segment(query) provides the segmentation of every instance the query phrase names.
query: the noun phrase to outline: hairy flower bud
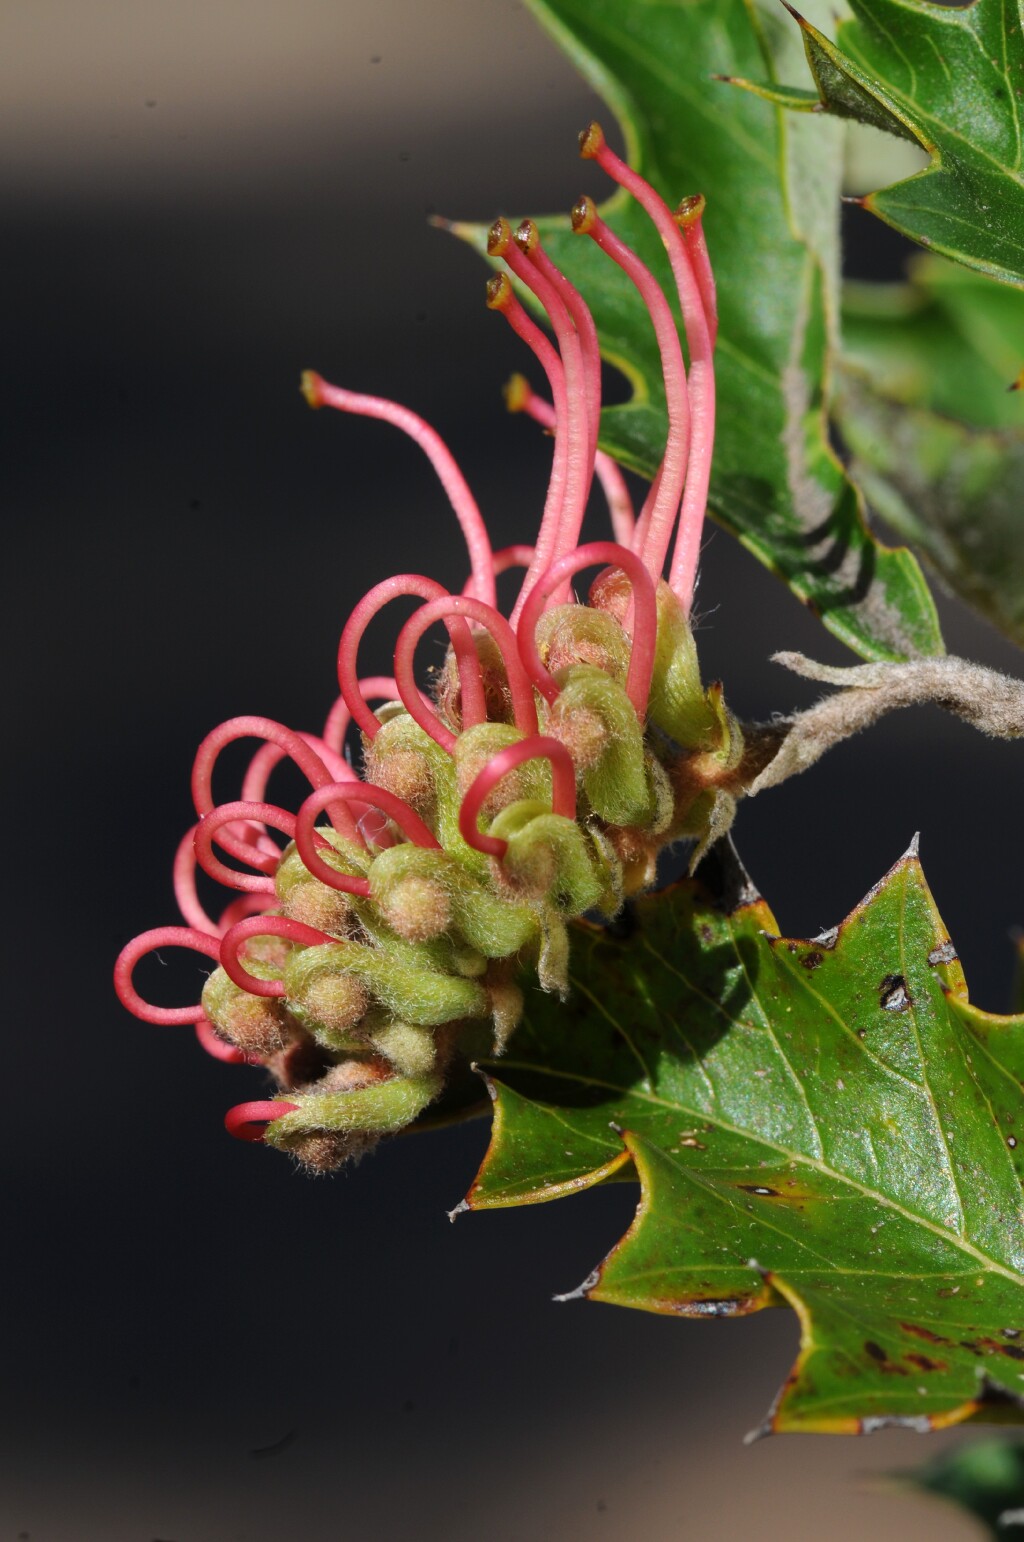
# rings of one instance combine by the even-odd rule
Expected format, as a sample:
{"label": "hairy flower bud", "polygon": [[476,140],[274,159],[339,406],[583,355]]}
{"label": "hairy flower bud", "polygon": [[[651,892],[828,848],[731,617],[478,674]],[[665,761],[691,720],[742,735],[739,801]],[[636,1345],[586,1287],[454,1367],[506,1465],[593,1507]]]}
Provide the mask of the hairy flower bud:
{"label": "hairy flower bud", "polygon": [[223,969],[218,968],[208,978],[202,994],[202,1005],[206,1015],[223,1036],[247,1055],[264,1059],[283,1049],[296,1032],[280,1002],[248,994],[233,983]]}

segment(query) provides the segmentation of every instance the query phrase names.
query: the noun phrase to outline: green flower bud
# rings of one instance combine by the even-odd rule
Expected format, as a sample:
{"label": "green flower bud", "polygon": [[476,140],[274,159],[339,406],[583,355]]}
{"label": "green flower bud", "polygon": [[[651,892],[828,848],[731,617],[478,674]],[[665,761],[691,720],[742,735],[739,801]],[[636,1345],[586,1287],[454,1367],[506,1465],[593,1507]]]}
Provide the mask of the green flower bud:
{"label": "green flower bud", "polygon": [[568,915],[578,915],[597,904],[603,889],[596,850],[584,831],[573,821],[551,812],[548,806],[530,800],[519,802],[502,811],[491,827],[491,834],[508,842],[508,849],[499,867],[500,875],[513,891],[525,898],[543,902]]}
{"label": "green flower bud", "polygon": [[421,967],[412,967],[384,950],[353,942],[340,942],[296,950],[290,959],[284,977],[286,996],[304,1006],[309,986],[323,974],[349,973],[362,983],[377,1001],[387,1008],[395,1017],[419,1026],[437,1026],[457,1018],[481,1016],[487,1013],[487,992],[476,982]]}
{"label": "green flower bud", "polygon": [[371,1034],[369,1040],[372,1047],[388,1060],[400,1074],[411,1076],[422,1076],[434,1070],[437,1060],[437,1049],[433,1034],[429,1029],[395,1021]]}
{"label": "green flower bud", "polygon": [[657,596],[658,622],[655,661],[648,707],[648,718],[685,749],[703,749],[713,740],[719,723],[714,708],[708,703],[701,682],[696,647],[687,617],[675,596],[665,583],[659,583]]}
{"label": "green flower bud", "polygon": [[351,1031],[361,1022],[370,1004],[369,993],[361,980],[352,973],[325,973],[313,977],[305,988],[301,1002],[292,1002],[292,1010],[309,1033],[325,1048],[334,1052],[349,1053],[360,1047],[360,1042]]}
{"label": "green flower bud", "polygon": [[279,1000],[248,993],[233,983],[222,968],[217,968],[207,979],[202,995],[202,1004],[205,1014],[223,1036],[245,1053],[263,1059],[280,1051],[295,1035],[295,1026]]}
{"label": "green flower bud", "polygon": [[366,780],[384,788],[405,801],[423,818],[429,822],[435,814],[440,784],[452,782],[451,759],[402,707],[385,721],[373,740],[364,740]]}
{"label": "green flower bud", "polygon": [[579,665],[567,672],[561,690],[549,713],[547,729],[565,744],[582,776],[583,786],[591,807],[601,818],[612,824],[647,825],[653,820],[657,807],[651,784],[641,725],[622,685],[592,666]]}
{"label": "green flower bud", "polygon": [[298,1107],[268,1124],[265,1139],[267,1144],[300,1156],[310,1165],[317,1165],[302,1149],[307,1136],[330,1135],[357,1138],[323,1143],[323,1148],[306,1146],[306,1153],[319,1155],[321,1162],[333,1155],[331,1166],[337,1166],[348,1156],[372,1143],[359,1138],[376,1137],[405,1128],[441,1091],[442,1079],[435,1071],[418,1075],[392,1077],[337,1091],[311,1091],[306,1094],[290,1094]]}
{"label": "green flower bud", "polygon": [[620,682],[624,680],[628,669],[631,648],[629,639],[613,616],[589,607],[577,605],[555,606],[541,617],[537,630],[538,650],[549,672],[561,682],[563,672],[581,665],[589,666]]}

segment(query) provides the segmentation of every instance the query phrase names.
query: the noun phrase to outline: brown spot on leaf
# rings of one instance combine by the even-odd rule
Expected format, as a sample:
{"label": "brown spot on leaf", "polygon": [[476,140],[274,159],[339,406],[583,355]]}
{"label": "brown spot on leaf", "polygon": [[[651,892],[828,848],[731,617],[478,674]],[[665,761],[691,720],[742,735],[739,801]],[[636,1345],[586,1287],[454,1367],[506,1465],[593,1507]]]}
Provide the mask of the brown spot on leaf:
{"label": "brown spot on leaf", "polygon": [[917,1353],[908,1353],[903,1357],[922,1372],[940,1371],[948,1369],[947,1362],[935,1360],[923,1354]]}
{"label": "brown spot on leaf", "polygon": [[823,963],[823,953],[816,951],[811,951],[803,956],[800,961],[802,966],[810,972],[816,969]]}
{"label": "brown spot on leaf", "polygon": [[874,1341],[869,1340],[865,1342],[864,1347],[869,1356],[879,1362],[885,1362],[889,1359],[886,1350]]}
{"label": "brown spot on leaf", "polygon": [[908,1322],[901,1322],[900,1326],[904,1332],[933,1344],[951,1344],[951,1340],[921,1325]]}
{"label": "brown spot on leaf", "polygon": [[752,1194],[764,1197],[781,1197],[778,1190],[766,1186],[758,1185],[741,1184],[737,1186],[744,1191]]}

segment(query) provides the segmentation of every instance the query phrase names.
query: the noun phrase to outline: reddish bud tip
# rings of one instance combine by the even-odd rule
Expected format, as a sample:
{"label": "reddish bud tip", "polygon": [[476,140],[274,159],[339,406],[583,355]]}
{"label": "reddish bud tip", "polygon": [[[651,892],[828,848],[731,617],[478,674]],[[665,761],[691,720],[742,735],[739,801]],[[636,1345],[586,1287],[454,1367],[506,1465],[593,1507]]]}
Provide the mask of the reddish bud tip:
{"label": "reddish bud tip", "polygon": [[489,256],[495,257],[504,256],[512,239],[511,227],[506,219],[500,217],[494,221],[490,228],[487,239],[487,252]]}
{"label": "reddish bud tip", "polygon": [[324,405],[324,399],[322,390],[324,383],[322,378],[316,372],[307,370],[302,373],[301,380],[301,391],[308,404],[312,408],[317,409]]}
{"label": "reddish bud tip", "polygon": [[697,223],[703,216],[706,205],[706,200],[704,194],[695,194],[683,198],[675,209],[673,217],[680,228],[685,229]]}
{"label": "reddish bud tip", "polygon": [[579,146],[581,158],[588,159],[595,159],[605,146],[605,138],[601,126],[595,119],[579,134]]}
{"label": "reddish bud tip", "polygon": [[528,218],[522,221],[516,230],[514,239],[519,247],[526,255],[530,255],[540,244],[540,237],[535,222]]}
{"label": "reddish bud tip", "polygon": [[511,302],[513,298],[513,292],[511,284],[507,276],[503,272],[491,276],[487,282],[487,305],[489,309],[503,311]]}
{"label": "reddish bud tip", "polygon": [[579,234],[586,234],[591,231],[598,217],[596,207],[592,199],[584,194],[571,209],[570,216],[573,232]]}
{"label": "reddish bud tip", "polygon": [[516,372],[510,378],[503,389],[503,394],[506,407],[510,413],[517,413],[525,411],[533,393],[530,384],[522,374]]}

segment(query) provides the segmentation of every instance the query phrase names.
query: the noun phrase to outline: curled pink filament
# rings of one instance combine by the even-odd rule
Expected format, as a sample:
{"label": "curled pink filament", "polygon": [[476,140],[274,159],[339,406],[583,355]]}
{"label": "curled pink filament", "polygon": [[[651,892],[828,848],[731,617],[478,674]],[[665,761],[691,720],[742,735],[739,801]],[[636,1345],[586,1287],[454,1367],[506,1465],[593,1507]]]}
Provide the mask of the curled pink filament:
{"label": "curled pink filament", "polygon": [[532,561],[535,553],[535,547],[523,544],[516,544],[501,549],[494,554],[494,568],[496,577],[514,568],[528,569]]}
{"label": "curled pink filament", "polygon": [[193,825],[183,836],[176,851],[172,871],[173,888],[179,909],[186,923],[197,930],[215,936],[221,935],[222,928],[208,915],[198,898],[195,879],[196,862],[194,838],[198,825]]}
{"label": "curled pink filament", "polygon": [[298,1108],[296,1104],[284,1099],[251,1101],[236,1105],[227,1111],[224,1121],[225,1130],[236,1139],[251,1142],[261,1142],[264,1138],[267,1124]]}
{"label": "curled pink filament", "polygon": [[427,455],[449,498],[465,538],[471,567],[473,591],[486,601],[493,604],[495,596],[489,536],[478,506],[453,456],[436,431],[414,412],[389,400],[353,392],[329,384],[312,371],[303,376],[303,389],[311,406],[327,405],[347,413],[381,419],[405,432]]}
{"label": "curled pink filament", "polygon": [[227,905],[218,920],[218,936],[222,936],[238,921],[254,914],[261,913],[265,907],[265,900],[261,893],[241,893]]}
{"label": "curled pink filament", "polygon": [[550,736],[534,735],[498,751],[477,775],[461,802],[459,816],[459,830],[466,844],[501,861],[509,848],[507,841],[483,833],[479,830],[478,821],[482,806],[499,781],[507,774],[525,762],[535,758],[545,758],[551,763],[553,792],[552,812],[574,821],[576,816],[576,789],[574,764],[566,747],[558,740]]}
{"label": "curled pink filament", "polygon": [[[360,689],[358,671],[358,651],[365,630],[376,614],[392,600],[404,596],[414,596],[426,601],[451,597],[441,584],[422,575],[402,574],[383,581],[370,590],[354,608],[342,632],[338,656],[338,678],[342,694],[354,720],[369,738],[374,738],[382,725],[364,700]],[[468,624],[464,620],[454,619],[449,622],[449,633],[458,668],[464,711],[472,721],[481,721],[485,718],[484,690],[479,661]]]}
{"label": "curled pink filament", "polygon": [[114,989],[121,1003],[138,1018],[149,1023],[165,1025],[196,1023],[206,1015],[201,1005],[172,1008],[159,1007],[146,1002],[133,986],[133,971],[140,959],[149,953],[165,947],[181,947],[190,949],[216,961],[219,957],[221,945],[216,937],[189,927],[166,926],[147,931],[133,939],[121,950],[114,967]]}
{"label": "curled pink filament", "polygon": [[[346,732],[352,720],[351,714],[344,696],[339,696],[332,707],[324,726],[322,737],[325,744],[344,762],[344,743]],[[358,680],[358,688],[363,701],[378,700],[389,701],[398,699],[398,689],[393,677],[371,676]],[[334,779],[344,778],[343,770]]]}
{"label": "curled pink filament", "polygon": [[275,980],[263,980],[251,974],[241,961],[240,948],[253,937],[276,936],[301,946],[316,946],[327,943],[336,943],[338,939],[307,925],[282,916],[255,915],[236,923],[219,943],[219,962],[231,980],[241,989],[253,995],[281,998],[285,993],[282,982]]}
{"label": "curled pink filament", "polygon": [[637,554],[611,542],[593,542],[563,556],[539,580],[524,606],[518,632],[520,655],[531,680],[549,703],[558,697],[559,687],[540,659],[535,634],[547,594],[565,580],[586,567],[599,563],[621,568],[632,585],[634,616],[632,646],[625,689],[640,719],[645,715],[654,664],[657,627],[657,609],[654,583],[644,563]]}
{"label": "curled pink filament", "polygon": [[[226,886],[253,893],[273,894],[275,890],[274,880],[271,876],[242,873],[228,867],[217,858],[213,851],[213,842],[224,825],[243,819],[257,820],[278,830],[290,839],[294,839],[296,817],[276,806],[261,802],[239,801],[222,805],[205,815],[195,830],[195,853],[197,862],[207,874]],[[273,859],[275,867],[281,858],[278,851],[277,859]]]}
{"label": "curled pink filament", "polygon": [[[526,734],[536,733],[538,725],[530,680],[520,660],[516,637],[509,623],[496,610],[473,597],[448,595],[428,602],[417,611],[404,626],[397,641],[394,658],[395,676],[404,704],[419,725],[449,753],[453,752],[457,741],[455,736],[423,702],[415,684],[414,657],[419,640],[431,624],[456,617],[466,617],[488,630],[497,645],[505,668],[516,725]],[[485,721],[486,713],[482,711],[478,717],[469,718],[468,724]]]}
{"label": "curled pink filament", "polygon": [[[246,715],[230,719],[213,730],[201,742],[195,758],[192,775],[192,794],[197,813],[202,817],[213,811],[212,777],[217,758],[226,746],[238,739],[256,737],[277,745],[299,768],[315,788],[335,780],[324,761],[300,734],[273,720],[260,716]],[[265,860],[261,863],[254,859],[252,841],[241,839],[224,830],[218,842],[230,855],[253,866],[262,866],[263,871],[272,871],[278,858],[268,852],[263,853]],[[350,839],[359,840],[355,823],[347,808],[340,807],[336,829]]]}
{"label": "curled pink filament", "polygon": [[326,864],[317,852],[315,822],[318,815],[332,800],[338,797],[376,809],[395,822],[409,841],[427,849],[440,850],[440,845],[433,833],[409,805],[386,789],[360,782],[353,784],[338,784],[319,789],[308,797],[299,810],[295,823],[295,839],[299,854],[308,871],[326,885],[345,892],[367,897],[370,892],[369,880],[340,873]]}

